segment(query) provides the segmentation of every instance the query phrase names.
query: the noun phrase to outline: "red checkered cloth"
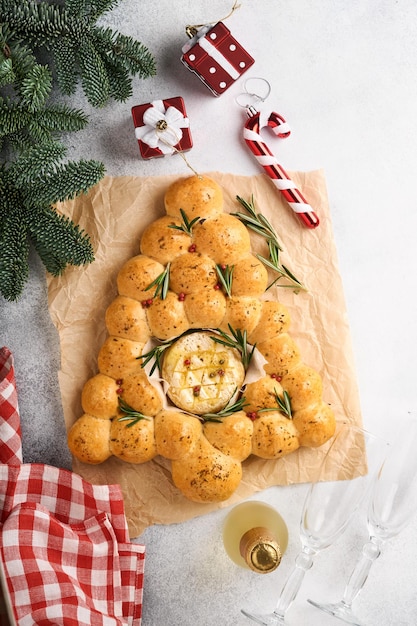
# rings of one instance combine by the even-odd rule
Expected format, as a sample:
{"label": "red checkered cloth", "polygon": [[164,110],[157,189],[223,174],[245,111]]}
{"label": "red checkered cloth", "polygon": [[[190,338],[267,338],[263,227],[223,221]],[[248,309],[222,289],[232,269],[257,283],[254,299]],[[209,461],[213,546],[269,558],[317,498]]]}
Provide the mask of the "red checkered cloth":
{"label": "red checkered cloth", "polygon": [[[140,626],[141,620],[145,546],[130,543],[122,495],[119,485],[92,485],[73,472],[42,464],[18,464],[15,457],[14,463],[0,464],[0,554],[15,620],[18,626],[41,625],[90,626]],[[0,406],[0,439],[8,437],[9,429],[4,427],[9,418],[3,411],[4,401]],[[7,449],[16,449],[15,442],[7,440]],[[19,437],[20,430],[15,428],[15,437]]]}
{"label": "red checkered cloth", "polygon": [[13,464],[22,462],[22,452],[20,420],[15,379],[13,356],[7,347],[0,348],[0,463],[11,463]]}

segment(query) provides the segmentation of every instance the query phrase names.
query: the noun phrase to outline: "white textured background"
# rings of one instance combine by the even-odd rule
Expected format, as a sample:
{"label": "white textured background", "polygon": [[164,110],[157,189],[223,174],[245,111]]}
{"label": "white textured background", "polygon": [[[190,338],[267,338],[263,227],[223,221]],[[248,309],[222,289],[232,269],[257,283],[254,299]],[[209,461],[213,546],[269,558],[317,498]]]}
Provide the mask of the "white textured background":
{"label": "white textured background", "polygon": [[[267,78],[273,89],[265,107],[283,114],[293,130],[290,138],[273,146],[287,170],[325,169],[334,229],[349,316],[365,427],[390,439],[402,430],[407,435],[402,419],[416,409],[417,317],[415,240],[417,229],[416,172],[417,166],[417,3],[413,0],[333,0],[284,2],[280,0],[242,0],[242,6],[225,24],[257,61],[247,75]],[[217,99],[179,61],[187,24],[212,22],[228,13],[231,3],[221,0],[205,3],[192,0],[123,0],[105,19],[107,25],[142,41],[155,54],[158,69],[156,78],[134,81],[134,96],[126,104],[113,103],[102,110],[92,110],[80,90],[70,103],[91,115],[88,129],[66,137],[70,157],[103,160],[109,175],[155,175],[188,172],[179,156],[149,161],[141,161],[130,115],[131,105],[181,95],[185,100],[195,146],[186,156],[198,171],[219,171],[250,175],[260,171],[243,143],[241,131],[246,115],[234,100],[243,89],[243,79]],[[243,626],[250,622],[239,615],[239,607],[256,605],[271,609],[299,548],[298,523],[305,486],[270,489],[258,497],[277,506],[290,527],[290,543],[286,558],[275,573],[264,577],[241,571],[228,560],[221,545],[221,525],[225,512],[212,514],[182,525],[148,529],[140,539],[148,545],[143,626]],[[36,256],[31,254],[30,278],[22,298],[14,304],[0,300],[0,343],[10,348],[15,356],[23,430],[25,460],[69,466],[57,376],[60,356],[57,335],[48,317],[44,269]],[[417,624],[416,519],[401,536],[387,544],[355,606],[367,626],[410,626]],[[353,525],[335,546],[320,554],[288,616],[288,623],[309,626],[341,623],[318,613],[304,601],[307,596],[337,600],[366,535],[363,516],[358,514]]]}

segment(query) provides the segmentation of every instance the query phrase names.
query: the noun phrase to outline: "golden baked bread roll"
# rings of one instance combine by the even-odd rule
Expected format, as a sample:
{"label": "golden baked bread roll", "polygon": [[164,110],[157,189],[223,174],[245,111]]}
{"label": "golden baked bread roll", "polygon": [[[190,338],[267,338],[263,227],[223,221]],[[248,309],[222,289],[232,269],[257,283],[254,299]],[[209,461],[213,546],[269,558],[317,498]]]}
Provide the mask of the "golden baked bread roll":
{"label": "golden baked bread roll", "polygon": [[86,414],[78,419],[73,425],[69,431],[68,436],[68,445],[72,453],[80,460],[85,463],[92,464],[101,464],[111,456],[110,443],[110,432],[112,422],[107,419],[103,419]]}
{"label": "golden baked bread roll", "polygon": [[117,279],[117,284],[119,295],[130,297],[140,302],[146,301],[152,298],[152,290],[149,289],[150,284],[164,271],[164,266],[155,260],[143,255],[139,255],[132,258],[125,263],[119,272]]}
{"label": "golden baked bread roll", "polygon": [[211,421],[207,421],[204,425],[204,434],[207,439],[215,448],[237,460],[242,461],[249,457],[252,451],[253,422],[249,419],[244,411],[240,411],[223,418],[217,422]]}
{"label": "golden baked bread roll", "polygon": [[181,220],[170,216],[163,216],[150,224],[145,230],[141,238],[140,249],[142,254],[155,260],[164,265],[173,260],[180,254],[187,252],[190,242],[190,238],[188,234],[174,227],[179,227],[181,224]]}
{"label": "golden baked bread roll", "polygon": [[156,456],[157,452],[155,439],[154,420],[149,417],[145,417],[134,423],[124,422],[117,419],[113,420],[111,424],[110,437],[110,450],[113,455],[127,462],[137,464],[148,462]]}
{"label": "golden baked bread roll", "polygon": [[[192,176],[175,181],[165,192],[166,215],[149,224],[141,239],[139,253],[124,263],[117,276],[118,295],[104,313],[108,334],[99,351],[97,361],[98,372],[84,384],[81,400],[84,413],[68,432],[68,444],[72,453],[84,463],[101,463],[112,455],[126,462],[135,464],[148,462],[158,454],[171,461],[172,481],[185,497],[200,503],[228,500],[241,482],[244,461],[251,455],[266,459],[277,459],[294,452],[301,446],[319,447],[334,435],[335,415],[323,398],[323,383],[319,373],[303,361],[298,345],[289,332],[291,314],[282,303],[267,299],[268,272],[251,250],[249,231],[237,217],[224,212],[222,191],[216,182],[207,177]],[[264,359],[263,372],[244,381],[248,358],[256,343],[256,352]],[[158,376],[164,379],[165,393],[157,380]]]}
{"label": "golden baked bread roll", "polygon": [[252,452],[258,456],[265,459],[276,459],[286,455],[298,449],[300,445],[297,430],[292,420],[287,418],[277,411],[262,412],[253,423]]}
{"label": "golden baked bread roll", "polygon": [[118,412],[118,395],[117,393],[118,385],[115,379],[104,374],[99,373],[87,381],[82,389],[81,402],[83,410],[86,414],[103,419],[110,419],[116,416]]}
{"label": "golden baked bread roll", "polygon": [[216,267],[215,263],[209,256],[197,253],[185,253],[173,260],[170,267],[170,289],[179,294],[188,294],[202,290],[213,290],[218,281]]}
{"label": "golden baked bread roll", "polygon": [[241,223],[239,219],[226,213],[224,213],[215,217],[206,219],[199,222],[195,227],[193,233],[193,242],[198,252],[207,255],[217,264],[233,265],[245,257],[250,251],[250,239],[249,234],[245,226]]}
{"label": "golden baked bread roll", "polygon": [[263,295],[268,285],[268,274],[266,268],[259,259],[252,254],[249,254],[234,264],[233,273],[233,278],[231,296],[255,296],[259,297]]}
{"label": "golden baked bread roll", "polygon": [[158,453],[168,459],[177,460],[191,453],[202,435],[202,423],[193,416],[171,408],[162,410],[155,416],[155,439]]}
{"label": "golden baked bread roll", "polygon": [[242,465],[240,461],[214,448],[205,437],[200,437],[195,448],[187,455],[178,460],[172,460],[172,477],[175,485],[188,499],[198,502],[226,501],[234,492],[242,479]]}
{"label": "golden baked bread roll", "polygon": [[185,332],[190,328],[190,324],[185,314],[183,301],[178,298],[178,295],[169,290],[165,299],[158,298],[154,299],[152,304],[147,311],[148,321],[153,337],[162,340],[166,340],[180,335]]}
{"label": "golden baked bread roll", "polygon": [[105,317],[106,327],[109,334],[114,336],[123,338],[142,343],[146,343],[151,336],[151,332],[147,320],[145,311],[141,303],[134,299],[123,296],[117,296],[109,306],[106,311]]}
{"label": "golden baked bread roll", "polygon": [[181,217],[181,209],[185,213],[190,221],[197,217],[202,219],[222,214],[223,210],[223,193],[221,188],[215,181],[208,177],[202,176],[193,176],[175,181],[166,191],[164,200],[166,212],[168,216]]}
{"label": "golden baked bread roll", "polygon": [[214,290],[204,289],[200,289],[192,293],[187,296],[184,301],[184,311],[189,322],[191,328],[219,328],[226,314],[226,297],[220,289]]}

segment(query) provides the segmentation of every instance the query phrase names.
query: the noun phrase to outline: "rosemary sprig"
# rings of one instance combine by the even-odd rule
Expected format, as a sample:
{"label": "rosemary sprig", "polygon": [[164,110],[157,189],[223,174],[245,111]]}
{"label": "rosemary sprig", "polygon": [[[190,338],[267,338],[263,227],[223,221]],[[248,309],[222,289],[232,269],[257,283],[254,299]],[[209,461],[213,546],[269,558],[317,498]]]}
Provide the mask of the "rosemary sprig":
{"label": "rosemary sprig", "polygon": [[170,228],[179,230],[184,232],[189,235],[191,235],[193,226],[200,220],[200,217],[196,217],[190,221],[187,216],[183,209],[179,209],[183,220],[181,225],[177,225],[173,224],[169,225]]}
{"label": "rosemary sprig", "polygon": [[224,265],[216,265],[216,269],[219,280],[225,291],[228,296],[231,297],[232,286],[234,266]]}
{"label": "rosemary sprig", "polygon": [[146,353],[138,356],[137,359],[143,359],[141,366],[143,369],[150,361],[155,360],[150,370],[149,375],[150,377],[154,372],[156,368],[161,369],[161,359],[163,354],[166,349],[172,345],[178,338],[173,338],[175,339],[168,340],[156,346]]}
{"label": "rosemary sprig", "polygon": [[217,343],[236,349],[240,352],[243,366],[247,371],[256,346],[254,345],[251,350],[248,349],[247,336],[247,332],[245,329],[243,332],[239,329],[236,330],[229,324],[230,335],[219,329],[217,329],[221,337],[214,335],[210,338]]}
{"label": "rosemary sprig", "polygon": [[278,277],[266,288],[268,289],[277,284],[280,279],[285,278],[289,284],[279,284],[278,286],[286,288],[293,288],[297,294],[301,290],[307,290],[303,284],[285,265],[280,262],[280,253],[283,249],[278,240],[278,236],[274,228],[266,217],[262,214],[256,211],[255,203],[253,195],[250,202],[248,202],[239,196],[236,196],[237,201],[245,208],[249,215],[239,212],[232,214],[236,217],[248,228],[265,238],[267,242],[269,251],[269,260],[258,253],[257,257],[262,263],[279,274]]}
{"label": "rosemary sprig", "polygon": [[125,425],[129,428],[133,426],[143,419],[149,420],[149,418],[140,412],[135,410],[131,407],[124,401],[119,397],[118,402],[120,411],[125,414],[117,420],[121,422],[126,421],[131,422]]}
{"label": "rosemary sprig", "polygon": [[163,301],[166,297],[168,292],[169,287],[170,273],[170,263],[168,262],[165,268],[162,273],[157,276],[146,288],[145,291],[147,291],[155,287],[155,291],[153,295],[154,299],[159,296]]}
{"label": "rosemary sprig", "polygon": [[258,412],[276,411],[277,407],[282,414],[284,414],[287,418],[292,419],[292,410],[290,396],[285,389],[283,392],[282,398],[278,393],[275,387],[274,392],[277,405],[276,407],[271,407],[260,409]]}
{"label": "rosemary sprig", "polygon": [[[216,413],[207,413],[202,415],[201,417],[203,421],[217,422],[221,422],[221,418],[227,417],[239,411],[243,410],[243,408],[247,406],[246,399],[243,395],[241,398],[234,402],[230,400],[224,408],[220,411]],[[236,387],[233,395],[236,393],[237,389]]]}

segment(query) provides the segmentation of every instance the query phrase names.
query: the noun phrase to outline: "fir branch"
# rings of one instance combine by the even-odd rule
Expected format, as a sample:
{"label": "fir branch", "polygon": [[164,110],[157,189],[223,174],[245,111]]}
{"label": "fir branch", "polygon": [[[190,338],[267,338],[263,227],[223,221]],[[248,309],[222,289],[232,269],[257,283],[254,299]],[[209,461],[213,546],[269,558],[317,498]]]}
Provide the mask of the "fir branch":
{"label": "fir branch", "polygon": [[32,112],[39,110],[45,103],[52,89],[52,78],[51,73],[48,67],[36,64],[21,82],[20,92],[21,98],[21,106],[26,107]]}
{"label": "fir branch", "polygon": [[129,428],[134,426],[140,421],[144,419],[149,420],[150,418],[146,416],[142,413],[130,407],[122,398],[118,398],[118,403],[120,411],[125,415],[121,416],[116,420],[120,422],[129,421],[129,423],[125,425]]}
{"label": "fir branch", "polygon": [[280,254],[283,250],[278,240],[278,236],[274,228],[266,217],[262,214],[256,211],[253,195],[249,203],[239,196],[235,196],[239,203],[245,208],[249,215],[239,212],[232,214],[236,217],[248,228],[265,238],[268,246],[269,254],[269,260],[258,254],[257,257],[264,265],[278,273],[278,277],[266,288],[269,289],[283,278],[288,282],[284,284],[279,283],[278,287],[291,288],[297,293],[301,290],[306,290],[306,288],[300,280],[284,265],[280,261]]}
{"label": "fir branch", "polygon": [[[5,213],[4,206],[0,211],[3,214],[0,233],[0,290],[5,299],[12,301],[16,299],[21,293],[28,277],[28,265],[29,247],[26,232],[26,223],[23,209],[20,205],[15,211]],[[0,204],[4,205],[4,199],[2,196]]]}
{"label": "fir branch", "polygon": [[61,165],[56,166],[55,170],[49,171],[46,176],[37,179],[27,186],[25,193],[27,200],[32,202],[36,206],[52,205],[60,201],[64,201],[75,197],[81,193],[86,192],[102,178],[104,174],[104,167],[102,163],[94,161],[86,161],[82,160],[77,162],[71,161]]}
{"label": "fir branch", "polygon": [[240,352],[243,366],[247,371],[256,346],[255,344],[250,351],[248,348],[247,337],[247,332],[245,329],[243,332],[239,329],[234,330],[229,323],[228,326],[230,333],[230,335],[219,329],[217,331],[221,337],[214,335],[210,338],[217,343],[236,349]]}
{"label": "fir branch", "polygon": [[108,76],[102,58],[90,41],[84,40],[79,49],[78,61],[80,66],[82,85],[90,103],[95,107],[103,107],[108,101],[110,97],[110,88]]}
{"label": "fir branch", "polygon": [[80,266],[91,262],[95,259],[89,236],[68,218],[51,209],[44,209],[31,213],[28,217],[28,231],[37,252],[48,272],[55,276],[59,276],[68,265]]}
{"label": "fir branch", "polygon": [[62,144],[53,141],[49,141],[39,145],[33,146],[23,152],[20,156],[9,168],[9,177],[12,176],[15,182],[18,187],[24,187],[32,182],[35,178],[40,177],[42,178],[47,175],[51,168],[54,169],[57,162],[65,156],[66,152],[66,147]]}

